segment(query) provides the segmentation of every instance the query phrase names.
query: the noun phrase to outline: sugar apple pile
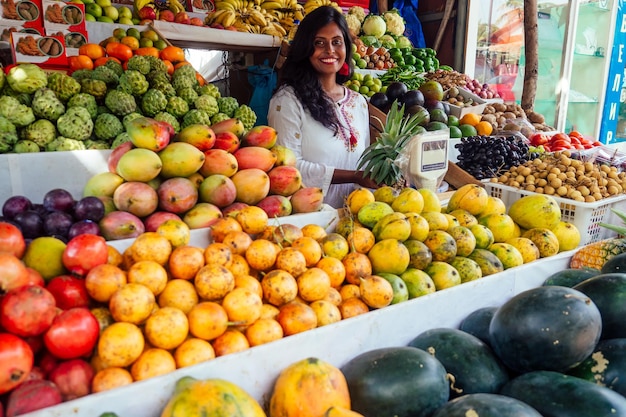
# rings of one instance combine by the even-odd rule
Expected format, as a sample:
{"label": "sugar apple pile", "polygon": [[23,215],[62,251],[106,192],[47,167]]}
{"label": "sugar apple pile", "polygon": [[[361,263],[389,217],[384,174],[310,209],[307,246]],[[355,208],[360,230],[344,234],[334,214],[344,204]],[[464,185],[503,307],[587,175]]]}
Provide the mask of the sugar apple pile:
{"label": "sugar apple pile", "polygon": [[70,75],[58,72],[48,74],[35,64],[19,64],[12,68],[6,76],[0,71],[0,153],[14,153],[95,149],[110,149],[130,140],[125,127],[130,120],[146,116],[169,123],[176,132],[192,124],[214,124],[233,117],[239,118],[248,130],[255,125],[257,117],[253,109],[231,97],[223,96],[216,84],[206,83],[200,86],[195,69],[190,65],[181,65],[169,75],[167,65],[159,59],[151,56],[134,56],[123,65],[112,60],[93,69],[83,69],[75,71]]}

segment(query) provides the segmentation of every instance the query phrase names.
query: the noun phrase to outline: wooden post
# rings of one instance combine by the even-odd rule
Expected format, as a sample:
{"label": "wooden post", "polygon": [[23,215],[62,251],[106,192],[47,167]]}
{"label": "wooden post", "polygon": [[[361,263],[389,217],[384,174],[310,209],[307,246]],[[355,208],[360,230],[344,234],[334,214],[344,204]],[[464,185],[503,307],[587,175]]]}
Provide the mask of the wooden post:
{"label": "wooden post", "polygon": [[524,0],[524,31],[525,53],[525,66],[523,88],[521,100],[521,107],[526,111],[533,109],[536,93],[538,74],[538,24],[537,20],[538,12],[537,0]]}

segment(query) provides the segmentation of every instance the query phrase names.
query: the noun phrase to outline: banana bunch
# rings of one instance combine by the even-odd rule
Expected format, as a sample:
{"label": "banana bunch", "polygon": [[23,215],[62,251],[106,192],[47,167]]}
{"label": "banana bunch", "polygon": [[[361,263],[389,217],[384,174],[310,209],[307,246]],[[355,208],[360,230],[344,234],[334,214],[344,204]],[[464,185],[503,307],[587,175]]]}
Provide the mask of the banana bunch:
{"label": "banana bunch", "polygon": [[339,5],[335,1],[329,0],[308,0],[304,3],[304,7],[305,15],[310,13],[311,12],[315,9],[321,6],[330,6],[334,7],[343,13],[343,11]]}
{"label": "banana bunch", "polygon": [[184,5],[178,0],[168,0],[168,9],[170,10],[175,14],[177,13],[186,11],[186,9]]}
{"label": "banana bunch", "polygon": [[261,7],[261,0],[219,0],[215,2],[216,10],[212,13],[208,14],[205,22],[209,25],[214,24],[219,24],[224,27],[235,27],[237,31],[251,33],[272,35],[282,38],[286,36],[287,32],[281,25],[276,17]]}
{"label": "banana bunch", "polygon": [[297,2],[297,0],[264,0],[259,6],[264,10],[266,10],[268,14],[274,16],[276,20],[285,31],[288,34],[294,25],[296,21],[301,21],[304,17],[305,14],[303,5]]}

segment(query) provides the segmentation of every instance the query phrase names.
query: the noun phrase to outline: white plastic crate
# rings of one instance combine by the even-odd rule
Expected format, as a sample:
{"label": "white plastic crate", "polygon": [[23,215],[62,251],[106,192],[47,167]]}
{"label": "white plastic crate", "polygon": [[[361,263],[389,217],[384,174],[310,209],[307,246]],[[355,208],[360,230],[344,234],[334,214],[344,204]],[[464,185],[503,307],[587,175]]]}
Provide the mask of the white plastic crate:
{"label": "white plastic crate", "polygon": [[[562,216],[562,220],[574,224],[580,232],[581,236],[580,246],[595,242],[604,239],[617,236],[617,233],[601,226],[597,223],[603,222],[608,223],[615,223],[617,217],[612,213],[610,209],[617,206],[620,202],[626,203],[626,194],[608,198],[592,203],[578,202],[574,200],[555,196],[552,196],[558,203],[561,209]],[[526,195],[532,195],[536,193],[497,183],[485,182],[485,186],[488,193],[492,196],[500,198],[504,203],[509,208],[516,200]]]}

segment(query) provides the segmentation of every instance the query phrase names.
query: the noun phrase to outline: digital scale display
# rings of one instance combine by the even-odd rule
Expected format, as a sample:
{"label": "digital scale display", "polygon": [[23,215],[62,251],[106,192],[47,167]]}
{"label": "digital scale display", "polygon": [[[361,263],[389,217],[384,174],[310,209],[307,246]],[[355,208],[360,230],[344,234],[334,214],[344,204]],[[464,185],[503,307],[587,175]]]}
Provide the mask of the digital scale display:
{"label": "digital scale display", "polygon": [[421,143],[421,171],[425,172],[444,169],[447,169],[448,144],[449,140],[447,138],[442,140],[426,141]]}

